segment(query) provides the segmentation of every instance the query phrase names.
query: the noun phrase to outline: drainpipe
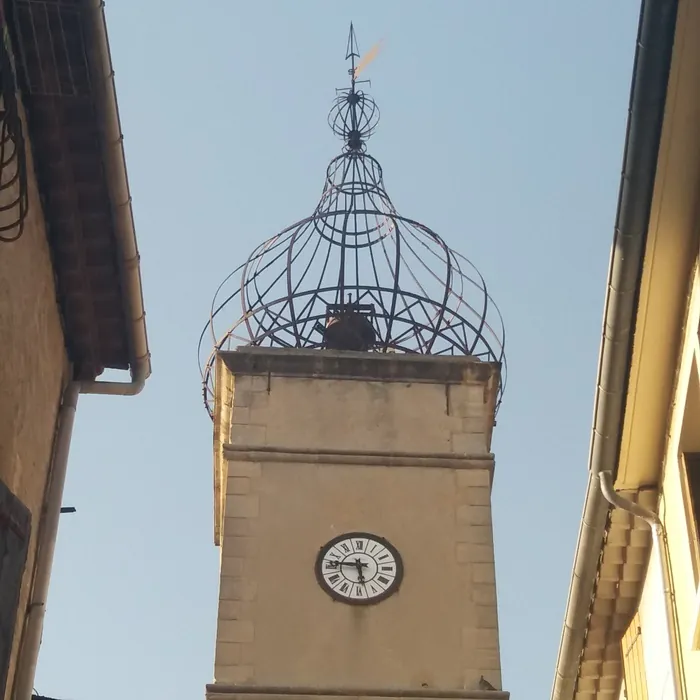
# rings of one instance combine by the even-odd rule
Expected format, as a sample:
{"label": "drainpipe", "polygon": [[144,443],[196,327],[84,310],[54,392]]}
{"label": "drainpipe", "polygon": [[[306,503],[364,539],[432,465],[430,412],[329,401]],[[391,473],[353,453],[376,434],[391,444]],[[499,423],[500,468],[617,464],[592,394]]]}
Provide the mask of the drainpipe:
{"label": "drainpipe", "polygon": [[624,417],[640,281],[650,215],[674,39],[678,0],[643,0],[641,9],[632,81],[628,122],[614,239],[608,278],[589,458],[589,476],[551,698],[555,700],[572,700],[575,691],[609,505],[601,493],[598,473],[617,466]]}
{"label": "drainpipe", "polygon": [[653,549],[657,555],[661,574],[665,608],[667,642],[672,662],[673,700],[685,700],[686,694],[682,692],[680,651],[677,642],[675,609],[668,565],[668,550],[666,533],[662,522],[657,514],[623,497],[614,490],[612,473],[608,471],[599,472],[601,492],[610,505],[630,513],[635,517],[645,522],[651,528],[653,543]]}
{"label": "drainpipe", "polygon": [[91,28],[90,61],[98,111],[104,145],[105,172],[111,200],[116,235],[121,254],[119,264],[122,289],[127,299],[127,310],[130,327],[131,382],[99,381],[81,382],[80,393],[123,395],[135,395],[140,393],[151,372],[140,269],[140,258],[137,245],[119,114],[104,9],[103,0],[89,0],[87,11]]}
{"label": "drainpipe", "polygon": [[31,700],[44,622],[47,597],[57,536],[71,440],[79,392],[79,384],[73,382],[64,391],[58,417],[48,484],[39,528],[37,553],[34,564],[33,579],[29,603],[22,636],[13,688],[13,700]]}

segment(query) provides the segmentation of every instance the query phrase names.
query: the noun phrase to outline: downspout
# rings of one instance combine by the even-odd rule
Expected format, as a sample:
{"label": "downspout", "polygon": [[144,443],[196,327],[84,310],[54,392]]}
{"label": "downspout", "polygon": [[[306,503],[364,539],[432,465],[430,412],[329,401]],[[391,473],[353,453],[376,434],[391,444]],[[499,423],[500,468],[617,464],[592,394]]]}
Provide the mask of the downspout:
{"label": "downspout", "polygon": [[612,473],[608,471],[601,471],[599,475],[601,490],[608,503],[614,507],[629,512],[635,517],[645,522],[651,528],[653,543],[653,548],[657,555],[661,574],[665,608],[667,642],[672,663],[673,700],[684,700],[686,696],[682,691],[680,661],[677,651],[676,619],[672,588],[668,566],[668,551],[666,533],[662,521],[655,513],[623,497],[614,490]]}
{"label": "downspout", "polygon": [[98,115],[105,145],[104,150],[105,172],[110,193],[116,234],[121,255],[119,265],[122,288],[127,300],[127,310],[130,327],[131,382],[99,381],[81,382],[80,393],[123,395],[135,395],[141,392],[151,372],[150,356],[147,338],[140,267],[140,261],[135,232],[132,207],[114,79],[114,74],[109,46],[103,0],[87,0],[91,30],[91,58],[90,63],[97,99]]}
{"label": "downspout", "polygon": [[43,629],[48,591],[57,536],[71,440],[79,392],[79,384],[73,382],[64,391],[59,412],[52,456],[51,468],[38,538],[37,552],[34,564],[34,573],[27,613],[25,619],[13,687],[13,700],[31,700]]}
{"label": "downspout", "polygon": [[589,477],[552,693],[552,700],[573,700],[609,506],[601,492],[598,474],[602,471],[616,469],[618,462],[638,297],[651,207],[674,39],[678,0],[644,0],[641,7],[632,81],[626,139],[614,239],[608,279],[589,460]]}

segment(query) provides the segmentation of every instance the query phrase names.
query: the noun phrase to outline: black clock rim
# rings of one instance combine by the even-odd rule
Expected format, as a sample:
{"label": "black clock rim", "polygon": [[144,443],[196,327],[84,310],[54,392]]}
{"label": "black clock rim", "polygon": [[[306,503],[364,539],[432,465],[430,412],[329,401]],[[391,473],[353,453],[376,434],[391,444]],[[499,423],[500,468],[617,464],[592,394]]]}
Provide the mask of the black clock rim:
{"label": "black clock rim", "polygon": [[[315,574],[318,583],[324,592],[335,601],[351,605],[368,606],[378,604],[398,592],[403,580],[404,570],[403,560],[397,548],[386,538],[365,531],[353,531],[338,535],[320,547],[314,566]],[[322,563],[326,552],[339,542],[354,537],[359,537],[371,539],[380,543],[392,554],[396,563],[397,572],[393,582],[383,593],[370,599],[352,599],[335,592],[327,583],[323,576]]]}

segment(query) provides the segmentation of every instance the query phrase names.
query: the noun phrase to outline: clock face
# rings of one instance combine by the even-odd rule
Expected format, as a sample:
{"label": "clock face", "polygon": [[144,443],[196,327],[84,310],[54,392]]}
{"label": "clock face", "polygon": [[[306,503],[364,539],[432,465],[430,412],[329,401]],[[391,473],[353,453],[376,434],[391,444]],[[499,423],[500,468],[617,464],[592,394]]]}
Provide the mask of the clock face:
{"label": "clock face", "polygon": [[316,561],[316,576],[321,587],[335,600],[351,604],[373,604],[385,599],[398,590],[403,576],[403,564],[398,551],[385,539],[368,533],[357,532],[339,535],[321,548]]}

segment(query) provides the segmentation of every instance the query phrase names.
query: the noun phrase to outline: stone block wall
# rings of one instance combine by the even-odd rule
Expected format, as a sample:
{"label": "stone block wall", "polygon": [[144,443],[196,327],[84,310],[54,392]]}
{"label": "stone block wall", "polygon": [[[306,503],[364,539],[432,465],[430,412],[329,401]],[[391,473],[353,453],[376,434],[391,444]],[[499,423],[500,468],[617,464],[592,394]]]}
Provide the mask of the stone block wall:
{"label": "stone block wall", "polygon": [[[463,383],[437,383],[429,381],[375,381],[371,375],[342,378],[323,376],[282,376],[270,374],[235,374],[229,440],[222,448],[227,462],[223,504],[220,596],[215,665],[216,686],[257,686],[289,688],[474,690],[483,676],[498,689],[501,683],[490,494],[494,460],[489,451],[493,414],[493,385],[482,371]],[[386,537],[402,554],[406,574],[399,592],[376,606],[350,606],[333,601],[316,583],[313,566],[319,548],[337,534],[360,530]],[[464,377],[474,368],[465,359]]]}

